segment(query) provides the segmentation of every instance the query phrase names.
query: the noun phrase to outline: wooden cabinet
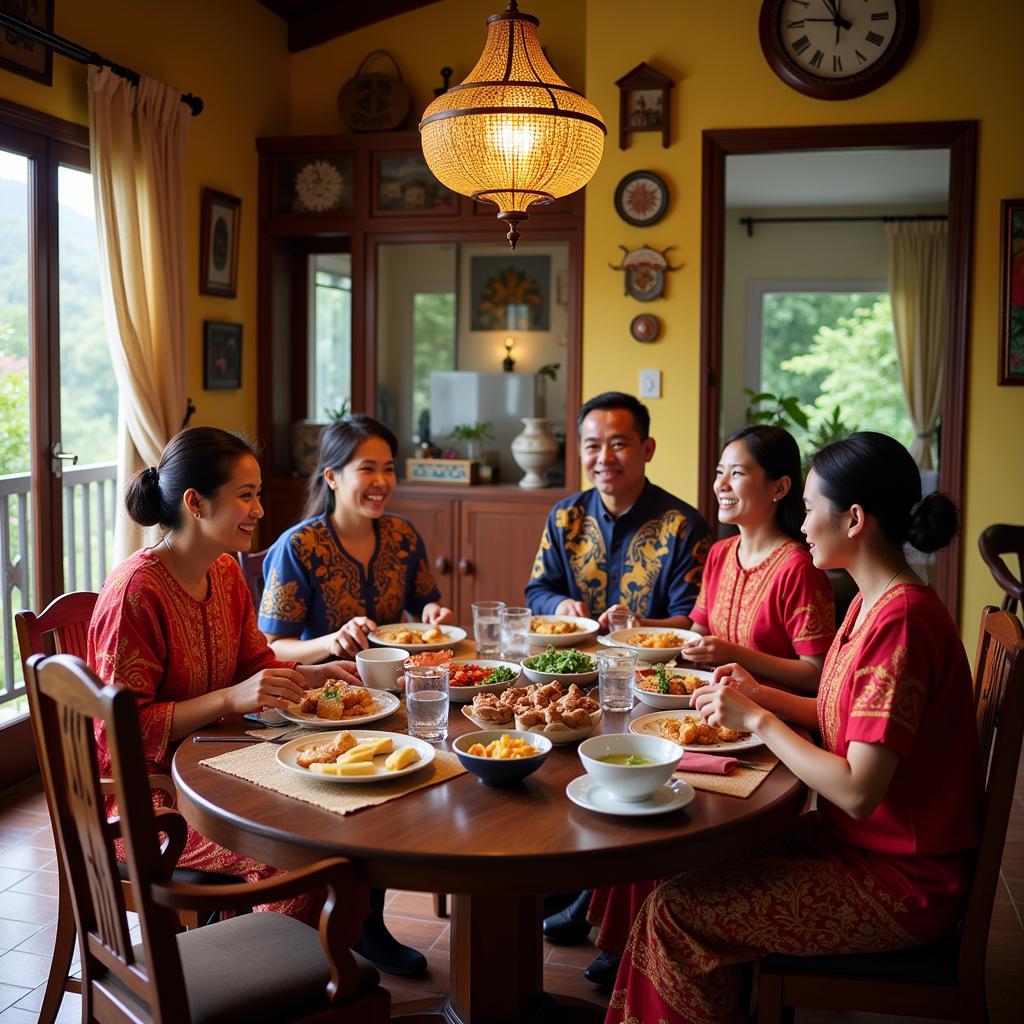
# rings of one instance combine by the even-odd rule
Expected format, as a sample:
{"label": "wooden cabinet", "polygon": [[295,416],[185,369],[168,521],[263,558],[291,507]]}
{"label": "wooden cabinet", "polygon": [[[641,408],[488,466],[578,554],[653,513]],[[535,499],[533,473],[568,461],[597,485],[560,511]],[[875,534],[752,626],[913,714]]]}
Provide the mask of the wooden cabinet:
{"label": "wooden cabinet", "polygon": [[511,605],[523,605],[525,591],[547,514],[564,492],[549,491],[526,493],[514,486],[469,488],[457,497],[424,487],[401,486],[389,503],[389,510],[409,518],[423,537],[443,602],[454,610],[459,625],[472,627],[471,604],[477,600],[501,600]]}

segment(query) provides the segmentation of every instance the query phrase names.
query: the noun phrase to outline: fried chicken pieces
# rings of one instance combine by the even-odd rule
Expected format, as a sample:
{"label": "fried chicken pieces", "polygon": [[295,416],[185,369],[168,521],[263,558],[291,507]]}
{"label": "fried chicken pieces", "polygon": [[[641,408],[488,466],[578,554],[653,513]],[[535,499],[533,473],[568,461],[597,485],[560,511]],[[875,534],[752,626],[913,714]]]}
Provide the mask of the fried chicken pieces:
{"label": "fried chicken pieces", "polygon": [[531,685],[524,687],[510,687],[500,694],[487,693],[475,695],[471,712],[478,720],[500,724],[509,723],[515,718],[521,728],[550,727],[557,729],[575,729],[587,726],[591,723],[591,714],[599,708],[597,702],[583,693],[574,682],[564,694],[560,683],[556,681],[543,685]]}
{"label": "fried chicken pieces", "polygon": [[685,745],[712,745],[722,742],[734,742],[750,734],[718,726],[712,726],[696,716],[688,715],[679,718],[667,718],[660,720],[657,724],[658,735],[677,743]]}
{"label": "fried chicken pieces", "polygon": [[366,689],[360,686],[352,686],[342,681],[333,681],[324,687],[308,690],[297,706],[300,712],[314,714],[318,717],[331,720],[340,720],[373,713],[376,709],[376,702]]}
{"label": "fried chicken pieces", "polygon": [[296,762],[300,767],[308,768],[315,763],[334,763],[338,758],[356,745],[356,740],[348,731],[339,733],[332,741],[310,747],[300,751],[296,758]]}

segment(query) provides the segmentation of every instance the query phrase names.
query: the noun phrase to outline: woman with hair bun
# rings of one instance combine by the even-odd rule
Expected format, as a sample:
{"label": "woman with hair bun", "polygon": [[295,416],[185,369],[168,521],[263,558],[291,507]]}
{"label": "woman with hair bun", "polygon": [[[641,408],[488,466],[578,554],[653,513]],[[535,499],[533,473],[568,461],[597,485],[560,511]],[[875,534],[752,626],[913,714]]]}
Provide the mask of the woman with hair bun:
{"label": "woman with hair bun", "polygon": [[[813,955],[886,951],[926,944],[952,932],[958,920],[980,834],[982,779],[969,665],[955,624],[935,593],[911,572],[904,556],[904,543],[932,552],[950,543],[958,524],[955,506],[939,493],[922,498],[918,470],[906,449],[886,435],[863,431],[829,445],[816,454],[804,490],[804,530],[815,566],[847,569],[860,589],[826,657],[816,700],[764,686],[737,663],[718,668],[715,683],[695,691],[696,708],[708,723],[755,733],[818,797],[817,810],[803,816],[793,832],[769,849],[727,866],[694,869],[667,881],[646,900],[634,925],[616,981],[606,1021],[729,1022],[748,1019],[739,999],[750,965],[768,954]],[[823,737],[820,748],[783,722],[783,717]]]}
{"label": "woman with hair bun", "polygon": [[[333,678],[359,685],[354,664],[337,662],[312,668],[278,660],[258,628],[255,613],[235,553],[249,550],[256,525],[262,516],[260,471],[252,447],[240,437],[214,427],[184,429],[168,443],[157,466],[140,471],[128,484],[124,499],[129,516],[142,526],[160,526],[166,531],[157,545],[136,552],[113,570],[101,591],[92,616],[88,638],[88,662],[105,683],[129,688],[136,693],[144,752],[150,773],[169,773],[174,750],[185,736],[225,715],[248,713],[263,707],[281,708],[301,698],[307,688]],[[178,867],[236,875],[253,882],[282,872],[221,847],[191,828]],[[305,896],[259,907],[294,916],[316,925],[321,901]],[[111,766],[103,724],[96,724],[100,774],[109,774]],[[363,915],[365,894],[360,893],[360,906],[353,906],[352,927],[356,935]],[[169,803],[168,793],[153,792],[156,807]]]}
{"label": "woman with hair bun", "polygon": [[265,587],[259,610],[259,623],[277,655],[311,664],[369,647],[367,636],[381,625],[400,621],[405,610],[421,618],[424,623],[437,624],[453,620],[452,610],[439,605],[440,594],[432,576],[422,539],[409,521],[385,512],[396,483],[395,459],[398,445],[392,430],[368,415],[354,414],[329,424],[321,436],[317,469],[309,479],[307,502],[301,522],[278,538],[268,551],[264,563]]}

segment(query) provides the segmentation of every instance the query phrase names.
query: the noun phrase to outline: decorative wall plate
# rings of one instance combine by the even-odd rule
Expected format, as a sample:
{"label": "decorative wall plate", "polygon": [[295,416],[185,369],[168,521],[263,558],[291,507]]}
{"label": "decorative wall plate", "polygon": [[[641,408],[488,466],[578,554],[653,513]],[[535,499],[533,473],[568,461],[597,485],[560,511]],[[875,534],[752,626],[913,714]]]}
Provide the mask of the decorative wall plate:
{"label": "decorative wall plate", "polygon": [[659,251],[649,247],[642,247],[631,251],[625,246],[620,246],[625,255],[619,265],[610,265],[612,269],[623,271],[625,278],[625,293],[640,302],[650,301],[663,295],[666,272],[680,270],[681,266],[672,266],[667,259],[667,254],[674,246]]}
{"label": "decorative wall plate", "polygon": [[630,326],[630,333],[634,340],[644,343],[654,342],[660,334],[660,323],[657,317],[651,314],[639,314],[632,319]]}
{"label": "decorative wall plate", "polygon": [[655,173],[648,171],[638,171],[627,175],[620,181],[615,193],[614,202],[616,211],[621,218],[633,226],[643,227],[655,224],[664,216],[668,205],[668,188],[665,182]]}

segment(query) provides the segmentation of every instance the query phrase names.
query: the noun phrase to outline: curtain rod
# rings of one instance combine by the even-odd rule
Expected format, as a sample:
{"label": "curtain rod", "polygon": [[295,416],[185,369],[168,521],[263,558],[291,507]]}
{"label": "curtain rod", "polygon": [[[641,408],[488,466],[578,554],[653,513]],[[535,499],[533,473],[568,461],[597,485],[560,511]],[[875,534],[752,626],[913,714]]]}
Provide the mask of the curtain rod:
{"label": "curtain rod", "polygon": [[739,219],[740,223],[746,226],[748,237],[752,237],[754,224],[777,223],[810,223],[833,222],[882,222],[929,221],[948,220],[948,216],[939,214],[924,215],[917,215],[811,216],[775,217],[743,217]]}
{"label": "curtain rod", "polygon": [[[84,64],[90,64],[109,68],[116,74],[128,80],[134,85],[138,85],[140,78],[139,73],[116,63],[65,38],[0,10],[0,25],[12,31],[29,38],[65,56]],[[192,116],[197,116],[203,111],[203,102],[201,98],[189,93],[181,96],[181,101],[191,108]]]}

